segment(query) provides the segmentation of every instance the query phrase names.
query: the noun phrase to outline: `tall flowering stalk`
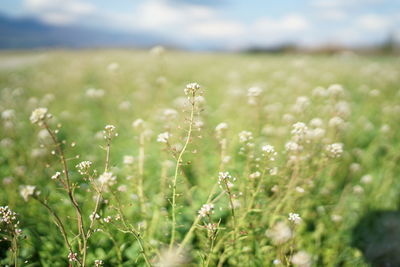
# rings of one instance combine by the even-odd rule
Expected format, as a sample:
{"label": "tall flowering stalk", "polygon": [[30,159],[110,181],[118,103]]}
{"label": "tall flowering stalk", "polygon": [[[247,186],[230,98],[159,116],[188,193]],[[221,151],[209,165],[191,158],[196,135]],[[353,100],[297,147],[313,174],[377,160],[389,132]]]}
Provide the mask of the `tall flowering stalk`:
{"label": "tall flowering stalk", "polygon": [[237,219],[236,219],[234,203],[233,202],[234,196],[231,189],[234,185],[233,182],[237,180],[234,178],[227,172],[220,172],[219,175],[218,183],[223,191],[228,195],[229,202],[230,204],[231,214],[233,222],[233,235],[232,233],[233,239],[233,244],[237,243],[236,242],[236,233]]}
{"label": "tall flowering stalk", "polygon": [[174,177],[172,183],[172,199],[171,203],[172,207],[172,223],[171,232],[170,245],[169,247],[171,251],[175,242],[176,234],[176,200],[177,196],[176,189],[179,170],[182,162],[182,158],[190,141],[192,133],[194,122],[194,118],[196,102],[196,93],[200,90],[200,86],[196,83],[189,83],[184,90],[185,94],[186,95],[191,106],[190,111],[189,124],[185,143],[178,156],[176,162]]}
{"label": "tall flowering stalk", "polygon": [[40,108],[33,111],[30,119],[32,123],[37,124],[45,129],[51,138],[56,150],[53,154],[58,155],[63,168],[63,177],[60,172],[56,172],[51,178],[60,182],[66,191],[71,202],[77,214],[77,224],[79,233],[77,237],[79,249],[79,256],[74,250],[68,238],[67,231],[62,221],[55,211],[47,204],[47,201],[41,200],[35,192],[35,187],[31,186],[26,186],[21,189],[21,194],[26,201],[30,195],[40,202],[53,216],[56,224],[62,235],[69,251],[68,259],[72,264],[77,264],[82,267],[86,267],[86,259],[87,255],[88,241],[94,231],[95,220],[99,218],[98,212],[102,195],[103,189],[114,184],[116,178],[109,170],[110,162],[111,142],[112,138],[118,135],[115,131],[115,126],[111,125],[106,125],[103,133],[106,141],[106,156],[104,173],[100,175],[96,181],[95,178],[96,172],[91,173],[91,167],[92,163],[89,161],[84,161],[75,166],[84,178],[89,180],[96,193],[96,201],[94,209],[90,216],[90,224],[85,228],[83,220],[83,213],[76,199],[74,191],[76,186],[70,182],[69,170],[66,158],[60,142],[57,137],[58,129],[54,131],[51,129],[47,121],[52,116],[48,113],[46,108]]}
{"label": "tall flowering stalk", "polygon": [[144,126],[144,122],[142,119],[138,119],[133,123],[133,127],[138,129],[140,131],[139,140],[139,145],[138,166],[138,171],[139,175],[138,179],[137,192],[139,197],[140,207],[142,214],[145,212],[144,207],[145,199],[143,186],[144,174],[145,149],[145,140],[146,134]]}
{"label": "tall flowering stalk", "polygon": [[[74,187],[70,181],[69,171],[65,155],[63,150],[61,146],[61,142],[58,141],[56,134],[59,131],[57,130],[53,132],[47,122],[48,119],[52,117],[48,112],[47,108],[38,108],[32,112],[30,119],[33,124],[37,124],[42,127],[48,132],[55,147],[57,155],[58,155],[63,169],[62,174],[63,172],[64,177],[59,179],[64,188],[67,192],[69,198],[76,212],[77,218],[77,223],[80,239],[85,243],[86,236],[82,212],[80,207],[75,197],[74,192]],[[79,242],[79,248],[81,252],[82,256],[81,266],[85,266],[86,251],[83,247],[81,242]],[[64,227],[58,226],[63,233],[65,241],[69,240],[66,236],[65,230],[61,230]],[[51,209],[46,203],[45,207],[55,216],[55,212],[49,210]],[[72,249],[69,245],[70,254],[73,255]],[[41,201],[40,204],[45,204],[45,202]],[[55,221],[59,221],[60,225],[61,220],[57,220],[57,217]],[[76,261],[79,262],[78,258]]]}

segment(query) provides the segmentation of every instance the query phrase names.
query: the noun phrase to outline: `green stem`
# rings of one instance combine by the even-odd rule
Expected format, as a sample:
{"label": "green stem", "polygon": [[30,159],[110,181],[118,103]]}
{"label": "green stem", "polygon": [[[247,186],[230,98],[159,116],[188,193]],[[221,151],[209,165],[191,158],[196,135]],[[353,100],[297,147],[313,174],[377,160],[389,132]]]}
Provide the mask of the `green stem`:
{"label": "green stem", "polygon": [[172,203],[172,222],[171,237],[169,247],[170,250],[172,250],[175,241],[176,223],[176,190],[178,173],[180,168],[179,169],[182,159],[182,157],[190,141],[192,130],[194,116],[195,104],[194,98],[194,94],[193,93],[191,104],[192,104],[190,117],[189,124],[189,128],[186,141],[177,159],[173,181]]}

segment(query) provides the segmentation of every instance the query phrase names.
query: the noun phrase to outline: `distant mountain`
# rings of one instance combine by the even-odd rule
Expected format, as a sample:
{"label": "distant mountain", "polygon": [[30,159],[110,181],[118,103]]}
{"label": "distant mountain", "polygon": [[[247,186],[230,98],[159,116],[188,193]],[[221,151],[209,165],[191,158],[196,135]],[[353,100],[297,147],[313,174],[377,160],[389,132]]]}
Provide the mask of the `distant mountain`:
{"label": "distant mountain", "polygon": [[130,33],[114,32],[105,30],[101,30],[78,26],[54,26],[46,24],[34,18],[12,18],[0,14],[0,49],[19,49],[42,48],[55,48],[59,47],[74,48],[121,47],[147,47],[162,43],[168,43],[163,38],[145,33]]}

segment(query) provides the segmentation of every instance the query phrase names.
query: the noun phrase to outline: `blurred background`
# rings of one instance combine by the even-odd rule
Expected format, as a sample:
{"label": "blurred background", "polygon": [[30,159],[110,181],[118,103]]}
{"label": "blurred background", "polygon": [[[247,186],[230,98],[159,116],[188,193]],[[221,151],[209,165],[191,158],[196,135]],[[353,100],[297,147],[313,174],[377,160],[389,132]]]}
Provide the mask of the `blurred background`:
{"label": "blurred background", "polygon": [[209,51],[267,51],[272,52],[289,51],[324,52],[346,50],[366,52],[398,52],[400,36],[400,1],[386,0],[290,0],[273,1],[257,0],[252,1],[232,0],[122,0],[116,1],[102,0],[0,0],[0,49],[59,48],[145,48],[158,45],[179,49]]}

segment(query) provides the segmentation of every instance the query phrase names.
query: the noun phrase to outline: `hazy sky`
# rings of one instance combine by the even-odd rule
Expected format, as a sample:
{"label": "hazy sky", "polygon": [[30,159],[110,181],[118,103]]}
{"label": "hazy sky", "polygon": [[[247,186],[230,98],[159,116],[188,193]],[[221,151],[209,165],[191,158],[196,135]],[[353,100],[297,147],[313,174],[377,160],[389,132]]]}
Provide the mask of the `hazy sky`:
{"label": "hazy sky", "polygon": [[234,49],[251,45],[266,46],[292,42],[303,45],[317,45],[330,43],[350,45],[369,44],[380,42],[386,39],[390,32],[400,41],[400,0],[278,0],[274,1],[262,0],[249,1],[245,0],[155,0],[0,0],[0,12],[14,16],[34,16],[50,24],[63,25],[77,24],[100,28],[108,28],[131,32],[145,32],[165,37],[175,43],[190,47],[200,47],[204,46]]}

